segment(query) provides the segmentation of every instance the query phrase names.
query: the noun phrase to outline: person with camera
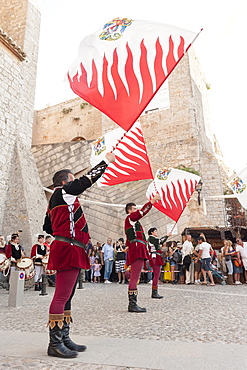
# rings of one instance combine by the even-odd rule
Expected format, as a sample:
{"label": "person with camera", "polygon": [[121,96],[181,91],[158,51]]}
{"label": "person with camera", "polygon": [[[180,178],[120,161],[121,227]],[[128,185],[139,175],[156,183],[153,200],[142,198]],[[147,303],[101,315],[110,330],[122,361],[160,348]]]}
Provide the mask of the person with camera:
{"label": "person with camera", "polygon": [[123,238],[119,238],[114,247],[114,251],[116,255],[115,266],[115,270],[118,275],[118,284],[124,284],[125,282],[125,269],[126,255],[124,243],[124,239]]}

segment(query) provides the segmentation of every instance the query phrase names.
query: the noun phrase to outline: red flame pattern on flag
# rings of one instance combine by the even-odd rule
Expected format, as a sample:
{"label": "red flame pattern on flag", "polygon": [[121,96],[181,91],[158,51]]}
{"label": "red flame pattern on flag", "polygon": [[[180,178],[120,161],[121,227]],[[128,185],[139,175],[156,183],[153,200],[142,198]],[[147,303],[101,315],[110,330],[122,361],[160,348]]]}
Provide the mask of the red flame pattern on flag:
{"label": "red flame pattern on flag", "polygon": [[181,182],[179,179],[175,183],[171,182],[168,186],[167,184],[164,191],[163,187],[159,192],[156,190],[154,182],[153,191],[150,193],[148,193],[148,198],[149,200],[154,197],[158,192],[162,200],[160,200],[155,202],[154,207],[172,219],[176,222],[178,221],[186,205],[194,191],[199,181],[193,180],[188,181],[185,179],[183,180],[184,186],[184,190]]}
{"label": "red flame pattern on flag", "polygon": [[147,56],[147,51],[143,40],[140,45],[141,52],[140,63],[140,68],[143,84],[143,94],[140,93],[140,87],[133,66],[133,56],[130,47],[126,43],[127,55],[128,55],[125,67],[125,73],[129,91],[127,91],[118,71],[118,58],[117,49],[114,50],[113,61],[111,68],[112,77],[116,88],[116,97],[107,75],[108,61],[104,56],[103,65],[102,77],[104,89],[103,97],[98,89],[98,72],[94,60],[92,60],[92,78],[89,86],[87,80],[87,72],[82,63],[80,65],[82,74],[79,76],[78,72],[73,76],[68,75],[71,88],[76,94],[97,108],[108,116],[127,132],[140,115],[183,56],[189,47],[185,48],[184,38],[180,36],[180,43],[176,51],[174,48],[174,43],[170,35],[169,42],[169,50],[166,56],[166,62],[167,74],[162,67],[163,54],[163,50],[158,37],[156,44],[156,56],[154,62],[154,66],[156,82],[155,92],[148,65]]}
{"label": "red flame pattern on flag", "polygon": [[106,170],[102,176],[97,182],[99,186],[109,186],[131,181],[134,181],[146,179],[153,179],[153,176],[149,160],[147,153],[143,135],[141,129],[135,126],[127,132],[119,142],[115,150],[113,151],[115,155],[115,162],[109,164]]}

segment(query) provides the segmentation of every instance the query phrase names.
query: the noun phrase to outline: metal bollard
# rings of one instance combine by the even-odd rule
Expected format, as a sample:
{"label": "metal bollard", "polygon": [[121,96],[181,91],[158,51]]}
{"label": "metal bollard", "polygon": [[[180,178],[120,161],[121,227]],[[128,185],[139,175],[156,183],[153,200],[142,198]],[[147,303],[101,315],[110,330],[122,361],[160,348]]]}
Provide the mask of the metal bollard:
{"label": "metal bollard", "polygon": [[21,271],[11,271],[10,280],[10,286],[9,293],[8,306],[11,307],[21,307],[23,304],[24,288],[25,276],[25,272]]}
{"label": "metal bollard", "polygon": [[76,289],[84,289],[83,282],[83,272],[81,268],[78,276],[78,288]]}
{"label": "metal bollard", "polygon": [[42,274],[41,290],[41,293],[39,295],[43,296],[48,294],[46,291],[47,282],[47,278],[46,274]]}

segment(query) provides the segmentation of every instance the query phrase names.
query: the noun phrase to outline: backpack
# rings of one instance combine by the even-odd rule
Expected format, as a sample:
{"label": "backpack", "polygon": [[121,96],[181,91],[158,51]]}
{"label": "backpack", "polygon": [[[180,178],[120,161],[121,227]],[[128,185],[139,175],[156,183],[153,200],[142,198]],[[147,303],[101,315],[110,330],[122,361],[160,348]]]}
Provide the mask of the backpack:
{"label": "backpack", "polygon": [[182,261],[182,252],[180,250],[176,250],[173,255],[172,258],[176,263],[181,263]]}

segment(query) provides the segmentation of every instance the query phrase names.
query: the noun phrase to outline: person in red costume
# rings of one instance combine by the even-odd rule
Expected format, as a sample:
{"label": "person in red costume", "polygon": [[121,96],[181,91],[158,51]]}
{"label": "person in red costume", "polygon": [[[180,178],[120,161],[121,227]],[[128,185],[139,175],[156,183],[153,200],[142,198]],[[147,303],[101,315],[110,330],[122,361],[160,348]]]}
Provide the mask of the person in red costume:
{"label": "person in red costume", "polygon": [[63,170],[56,172],[53,178],[54,192],[50,199],[43,228],[48,234],[53,235],[55,239],[51,244],[48,264],[47,268],[50,270],[57,270],[56,279],[56,287],[49,311],[49,330],[50,340],[47,353],[51,356],[66,358],[73,358],[77,356],[78,352],[82,352],[86,350],[86,346],[76,344],[70,339],[69,334],[70,323],[72,322],[71,315],[71,301],[74,294],[80,269],[90,269],[90,265],[88,256],[85,250],[89,239],[88,226],[77,196],[83,192],[99,179],[106,169],[108,164],[114,161],[115,157],[113,153],[107,153],[104,161],[102,161],[92,169],[86,175],[76,179],[70,170]]}
{"label": "person in red costume", "polygon": [[124,226],[125,230],[126,238],[126,246],[128,251],[126,264],[131,266],[131,274],[129,283],[128,294],[129,299],[128,312],[146,312],[146,308],[142,308],[137,305],[137,283],[139,279],[143,264],[144,260],[150,259],[150,253],[149,253],[146,239],[143,228],[139,221],[139,220],[149,212],[156,201],[160,199],[160,196],[157,194],[138,211],[135,203],[128,203],[125,208],[127,215]]}

